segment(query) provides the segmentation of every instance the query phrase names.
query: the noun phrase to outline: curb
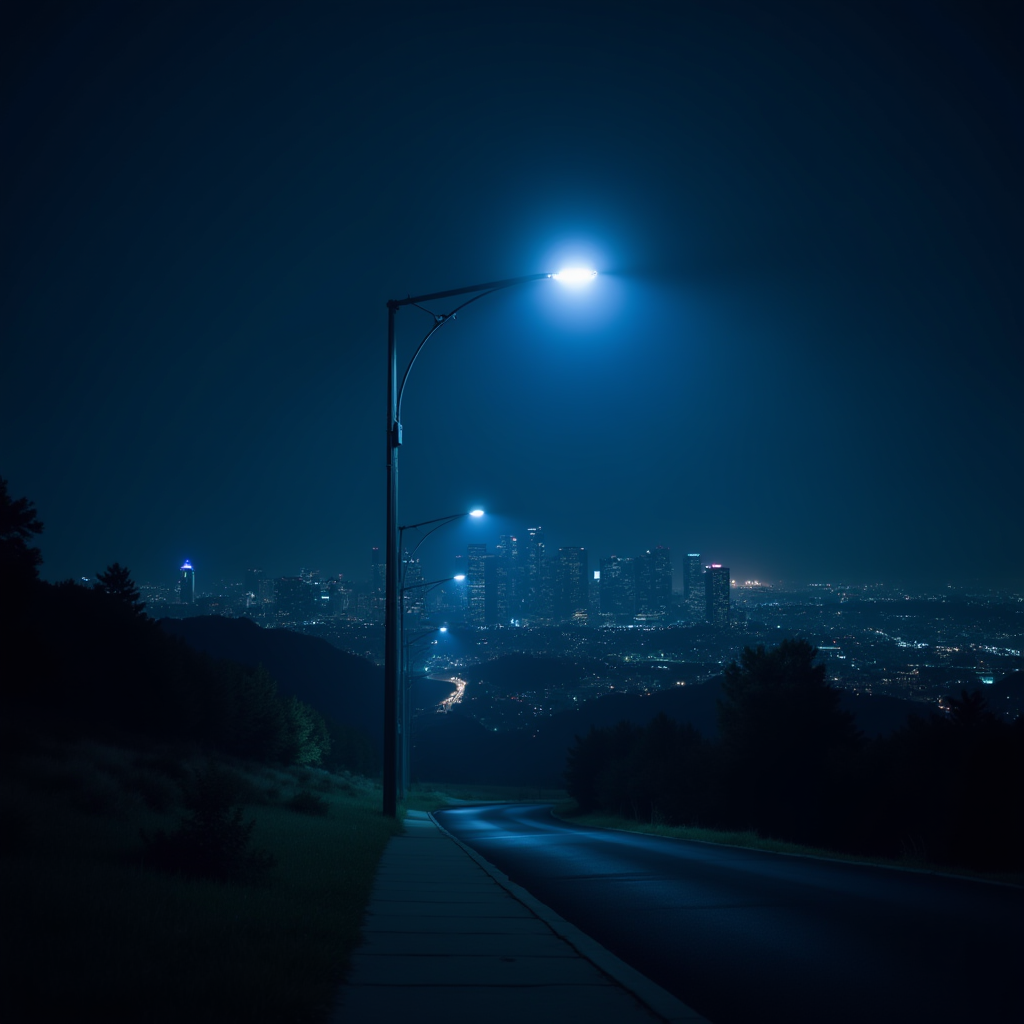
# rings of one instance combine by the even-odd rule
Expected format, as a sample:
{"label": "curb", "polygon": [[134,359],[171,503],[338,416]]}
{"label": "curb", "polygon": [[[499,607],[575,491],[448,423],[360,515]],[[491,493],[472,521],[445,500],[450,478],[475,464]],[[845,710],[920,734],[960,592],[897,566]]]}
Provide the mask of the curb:
{"label": "curb", "polygon": [[711,1024],[706,1019],[666,990],[623,961],[511,880],[495,866],[444,828],[430,811],[426,814],[439,831],[456,844],[495,881],[519,902],[525,906],[588,961],[617,984],[628,991],[652,1012],[669,1024]]}

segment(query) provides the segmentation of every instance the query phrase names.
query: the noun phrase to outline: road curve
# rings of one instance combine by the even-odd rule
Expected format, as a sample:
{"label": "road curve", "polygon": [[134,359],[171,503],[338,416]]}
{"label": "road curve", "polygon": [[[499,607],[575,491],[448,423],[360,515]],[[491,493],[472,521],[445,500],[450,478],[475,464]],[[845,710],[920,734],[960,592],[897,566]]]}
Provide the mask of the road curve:
{"label": "road curve", "polygon": [[553,818],[547,804],[499,804],[445,809],[434,814],[443,826],[547,905],[716,1024],[795,1024],[993,1022],[1024,1020],[1024,890],[959,879],[573,826]]}

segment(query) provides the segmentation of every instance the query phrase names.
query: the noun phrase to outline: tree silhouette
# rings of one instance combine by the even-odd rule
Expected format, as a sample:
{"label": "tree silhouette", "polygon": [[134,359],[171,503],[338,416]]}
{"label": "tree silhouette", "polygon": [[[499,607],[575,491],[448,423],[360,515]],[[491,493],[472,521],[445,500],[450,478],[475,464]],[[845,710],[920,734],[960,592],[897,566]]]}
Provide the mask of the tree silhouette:
{"label": "tree silhouette", "polygon": [[139,589],[131,579],[129,568],[121,566],[116,562],[107,567],[106,571],[97,574],[97,580],[94,584],[94,588],[119,602],[134,615],[139,616],[144,615],[145,604],[141,599]]}
{"label": "tree silhouette", "polygon": [[771,650],[745,648],[739,662],[726,667],[719,704],[719,727],[727,768],[727,789],[733,814],[740,824],[808,840],[822,841],[841,812],[834,788],[844,760],[861,744],[852,715],[839,709],[841,694],[827,685],[824,665],[815,664],[817,650],[805,640],[787,639]]}
{"label": "tree silhouette", "polygon": [[12,499],[8,492],[8,481],[0,477],[0,576],[15,583],[21,583],[38,578],[38,567],[42,562],[42,556],[38,548],[29,545],[29,541],[43,531],[43,523],[38,519],[33,503],[24,498]]}

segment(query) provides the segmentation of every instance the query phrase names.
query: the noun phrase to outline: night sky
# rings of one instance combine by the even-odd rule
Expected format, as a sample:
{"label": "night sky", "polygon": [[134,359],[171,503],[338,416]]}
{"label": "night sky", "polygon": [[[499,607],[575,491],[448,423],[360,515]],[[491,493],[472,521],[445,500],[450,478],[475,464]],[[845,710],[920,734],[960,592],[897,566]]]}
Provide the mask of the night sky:
{"label": "night sky", "polygon": [[[416,364],[403,407],[399,521],[406,524],[482,505],[488,520],[446,529],[424,544],[428,578],[468,543],[542,524],[549,546],[585,545],[592,562],[662,544],[731,566],[734,579],[1024,586],[1022,375],[1024,235],[1021,49],[1023,4],[990,2],[348,3],[29,2],[3,5],[0,472],[43,518],[44,578],[90,577],[116,559],[140,581],[172,582],[184,557],[195,564],[199,591],[257,565],[275,577],[308,568],[365,579],[372,545],[384,546],[386,300],[586,263],[602,272],[586,290],[541,281],[480,300],[437,334]],[[401,350],[408,355],[431,321],[409,306],[397,315]]]}

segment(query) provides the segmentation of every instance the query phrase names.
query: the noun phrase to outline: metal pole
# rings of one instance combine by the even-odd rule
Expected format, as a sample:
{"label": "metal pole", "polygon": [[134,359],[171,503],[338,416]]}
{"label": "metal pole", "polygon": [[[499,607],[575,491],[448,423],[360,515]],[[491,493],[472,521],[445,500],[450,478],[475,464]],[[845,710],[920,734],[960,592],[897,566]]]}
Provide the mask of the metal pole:
{"label": "metal pole", "polygon": [[399,573],[400,560],[397,512],[397,480],[398,448],[401,442],[401,429],[397,419],[397,359],[394,322],[399,303],[388,301],[387,512],[386,550],[385,635],[383,749],[383,816],[397,817],[397,777],[398,699],[400,656],[399,604],[400,600]]}
{"label": "metal pole", "polygon": [[[401,444],[401,426],[399,419],[401,396],[398,383],[394,316],[401,306],[474,293],[480,293],[447,314],[435,317],[435,325],[420,344],[420,349],[434,332],[454,317],[459,310],[492,292],[531,281],[555,277],[549,273],[541,273],[400,299],[388,300],[388,344],[389,348],[387,438],[387,512],[386,565],[383,768],[383,815],[397,817],[399,722],[399,691],[402,661],[400,615],[400,543],[397,516],[397,473],[398,449]],[[406,371],[406,378],[418,353],[418,349]]]}

